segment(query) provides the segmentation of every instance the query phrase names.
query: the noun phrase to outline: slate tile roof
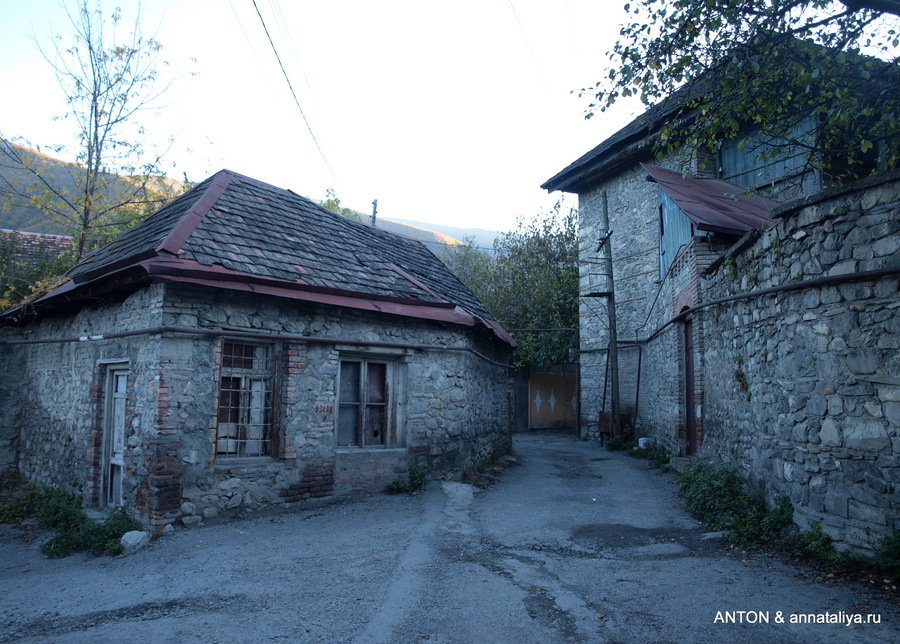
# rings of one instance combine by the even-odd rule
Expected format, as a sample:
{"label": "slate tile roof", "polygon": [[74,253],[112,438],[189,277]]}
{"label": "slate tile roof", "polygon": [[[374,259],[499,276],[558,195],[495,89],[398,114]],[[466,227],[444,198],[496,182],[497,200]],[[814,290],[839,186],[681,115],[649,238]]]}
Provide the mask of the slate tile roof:
{"label": "slate tile roof", "polygon": [[113,242],[86,257],[68,272],[73,284],[67,290],[104,279],[112,279],[119,270],[139,268],[163,281],[190,281],[229,288],[253,284],[247,289],[341,305],[368,302],[378,310],[404,310],[404,314],[458,322],[471,318],[488,326],[505,341],[513,343],[471,291],[422,243],[339,215],[300,195],[224,169],[158,210]]}

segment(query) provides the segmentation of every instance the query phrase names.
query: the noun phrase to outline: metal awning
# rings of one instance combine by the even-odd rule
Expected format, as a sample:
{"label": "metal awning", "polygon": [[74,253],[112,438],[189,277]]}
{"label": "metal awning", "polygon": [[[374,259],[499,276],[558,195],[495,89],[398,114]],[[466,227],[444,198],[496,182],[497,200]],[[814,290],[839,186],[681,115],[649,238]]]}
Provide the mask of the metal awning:
{"label": "metal awning", "polygon": [[689,219],[696,229],[706,231],[735,235],[742,235],[754,229],[768,229],[776,223],[770,218],[771,211],[778,205],[777,201],[760,195],[750,194],[743,188],[729,182],[717,179],[700,179],[669,170],[642,163],[641,165],[666,194],[677,204]]}

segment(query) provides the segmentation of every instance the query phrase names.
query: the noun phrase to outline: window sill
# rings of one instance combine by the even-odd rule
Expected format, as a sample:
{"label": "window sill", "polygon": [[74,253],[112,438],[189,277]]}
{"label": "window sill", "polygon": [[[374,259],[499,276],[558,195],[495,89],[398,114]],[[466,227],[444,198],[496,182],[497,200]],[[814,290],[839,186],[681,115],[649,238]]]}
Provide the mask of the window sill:
{"label": "window sill", "polygon": [[399,454],[406,454],[406,447],[391,447],[379,446],[375,446],[345,446],[337,447],[335,451],[338,454],[351,454],[365,452],[369,451],[374,452],[395,452]]}
{"label": "window sill", "polygon": [[225,471],[239,469],[257,469],[278,462],[277,459],[268,456],[250,457],[240,457],[218,456],[213,466],[215,471]]}

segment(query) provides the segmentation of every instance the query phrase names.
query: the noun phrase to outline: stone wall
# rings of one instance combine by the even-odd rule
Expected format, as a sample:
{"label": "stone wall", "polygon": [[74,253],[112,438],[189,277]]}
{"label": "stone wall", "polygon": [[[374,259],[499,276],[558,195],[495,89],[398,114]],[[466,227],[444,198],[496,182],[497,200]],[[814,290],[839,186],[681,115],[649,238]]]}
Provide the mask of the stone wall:
{"label": "stone wall", "polygon": [[[664,280],[659,278],[659,186],[647,180],[647,173],[636,165],[579,196],[580,222],[580,307],[582,380],[581,395],[583,434],[595,436],[598,430],[598,415],[605,402],[605,411],[611,411],[611,385],[606,374],[609,333],[605,299],[584,297],[587,293],[606,290],[602,260],[605,255],[597,250],[604,190],[607,197],[612,246],[619,349],[619,375],[622,413],[630,414],[636,419],[638,432],[654,435],[673,450],[684,450],[684,419],[689,410],[684,406],[684,339],[678,328],[671,327],[655,332],[675,315],[699,301],[699,275],[727,246],[708,237],[697,237],[677,254]],[[701,405],[703,386],[701,326],[695,322],[695,392],[698,403],[693,409],[698,427],[702,427]],[[666,167],[677,168],[680,159],[672,158],[661,164]]]}
{"label": "stone wall", "polygon": [[[748,294],[752,296],[708,308],[704,317],[704,367],[709,375],[703,412],[705,431],[702,453],[738,465],[772,500],[785,494],[792,500],[799,525],[821,522],[826,532],[846,547],[868,549],[900,524],[900,303],[897,272],[878,277],[858,275],[862,272],[900,268],[900,180],[894,175],[823,195],[777,212],[778,226],[756,238],[750,237],[734,249],[703,283],[703,301]],[[753,292],[784,287],[792,290],[756,296]]]}
{"label": "stone wall", "polygon": [[[5,367],[0,402],[0,453],[4,462],[17,464],[23,476],[32,481],[48,483],[71,492],[84,493],[87,499],[96,492],[85,483],[96,478],[98,465],[88,462],[88,454],[95,454],[98,385],[103,365],[128,363],[133,381],[143,384],[130,393],[129,429],[136,435],[142,435],[151,409],[150,390],[145,385],[158,371],[159,338],[134,337],[117,340],[61,342],[25,345],[0,345],[0,357]],[[133,331],[158,325],[161,318],[163,288],[158,286],[145,289],[116,305],[90,305],[71,316],[53,316],[30,328],[25,339],[38,341],[61,338],[76,338]],[[131,448],[139,451],[144,448],[132,439]]]}
{"label": "stone wall", "polygon": [[[484,331],[254,295],[181,285],[157,285],[138,291],[123,302],[86,307],[74,315],[41,320],[28,326],[28,339],[53,339],[136,331],[133,337],[39,344],[0,344],[2,359],[16,368],[0,390],[0,436],[5,437],[6,455],[18,451],[18,465],[24,476],[82,494],[88,503],[98,502],[95,475],[100,457],[102,379],[98,365],[127,362],[130,370],[124,497],[146,524],[157,525],[178,521],[190,524],[223,516],[275,508],[353,492],[380,490],[412,465],[433,477],[460,477],[465,468],[480,463],[506,444],[508,437],[508,396],[512,389],[506,368],[463,348],[469,348],[500,363],[508,361],[508,351],[498,348]],[[215,456],[219,373],[222,344],[227,335],[273,341],[278,355],[276,457],[236,457]],[[335,449],[336,382],[341,356],[371,357],[392,362],[393,447]],[[190,332],[143,332],[159,325],[183,328]]]}
{"label": "stone wall", "polygon": [[[606,299],[588,294],[608,290],[605,277],[604,252],[598,252],[602,207],[602,195],[606,190],[609,224],[613,232],[611,239],[617,316],[617,329],[620,340],[633,340],[643,329],[659,277],[658,242],[658,187],[646,181],[646,172],[636,167],[594,187],[591,192],[579,195],[579,246],[581,374],[581,425],[583,435],[596,437],[598,432],[598,418],[604,399],[604,382],[607,388],[605,412],[610,410],[609,380],[605,377],[609,334]],[[622,380],[627,378],[629,369],[636,370],[636,359],[632,361],[621,360]],[[629,413],[633,403],[628,396],[623,395],[623,413]]]}

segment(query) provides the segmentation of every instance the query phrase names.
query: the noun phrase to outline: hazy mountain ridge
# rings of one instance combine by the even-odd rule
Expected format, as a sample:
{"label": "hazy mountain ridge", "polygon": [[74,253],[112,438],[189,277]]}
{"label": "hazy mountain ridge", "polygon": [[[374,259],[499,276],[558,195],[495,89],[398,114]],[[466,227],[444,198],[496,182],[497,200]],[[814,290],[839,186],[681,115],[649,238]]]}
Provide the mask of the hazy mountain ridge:
{"label": "hazy mountain ridge", "polygon": [[[471,236],[475,241],[475,246],[492,249],[494,239],[499,233],[477,229],[469,229],[425,222],[376,217],[376,227],[424,242],[439,258],[446,248],[463,245],[466,238]],[[0,199],[0,229],[23,232],[51,234],[64,234],[63,225],[52,219],[38,207],[26,201],[15,200],[7,205]],[[80,167],[53,157],[43,152],[10,143],[4,145],[15,145],[16,151],[31,163],[41,167],[43,174],[52,180],[55,188],[72,191],[76,185],[74,174],[80,171]],[[34,182],[34,175],[0,151],[0,189],[17,182],[22,187]],[[371,217],[365,213],[354,212],[363,222],[370,222]],[[180,186],[180,182],[171,180],[170,188]]]}
{"label": "hazy mountain ridge", "polygon": [[[35,170],[45,182],[55,190],[64,195],[77,193],[84,169],[78,164],[64,161],[43,152],[7,141],[0,142],[0,195],[0,229],[22,232],[50,234],[66,234],[64,223],[51,218],[46,212],[26,199],[14,197],[8,201],[6,191],[24,193],[36,180]],[[102,173],[100,182],[112,191],[131,191],[141,180],[131,176]],[[183,190],[184,182],[164,177],[151,177],[147,184],[149,190],[171,193],[173,197]]]}

